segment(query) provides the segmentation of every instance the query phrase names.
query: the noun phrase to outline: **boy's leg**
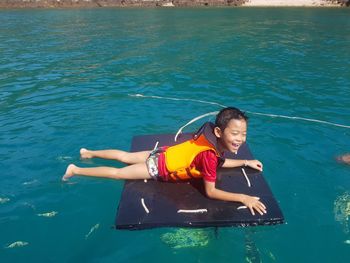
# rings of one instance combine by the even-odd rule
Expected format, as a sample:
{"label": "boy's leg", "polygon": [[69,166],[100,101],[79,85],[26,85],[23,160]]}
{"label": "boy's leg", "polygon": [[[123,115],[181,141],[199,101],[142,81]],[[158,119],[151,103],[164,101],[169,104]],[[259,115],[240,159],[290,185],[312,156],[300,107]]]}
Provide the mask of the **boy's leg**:
{"label": "boy's leg", "polygon": [[82,158],[99,158],[116,160],[127,164],[133,164],[145,162],[151,152],[151,151],[132,152],[128,152],[120,150],[101,150],[95,151],[82,148],[80,152]]}
{"label": "boy's leg", "polygon": [[75,175],[89,176],[116,179],[150,179],[151,177],[148,172],[147,168],[146,163],[139,163],[135,164],[121,168],[105,167],[81,168],[72,164],[68,166],[65,174],[62,179],[67,181],[71,177]]}

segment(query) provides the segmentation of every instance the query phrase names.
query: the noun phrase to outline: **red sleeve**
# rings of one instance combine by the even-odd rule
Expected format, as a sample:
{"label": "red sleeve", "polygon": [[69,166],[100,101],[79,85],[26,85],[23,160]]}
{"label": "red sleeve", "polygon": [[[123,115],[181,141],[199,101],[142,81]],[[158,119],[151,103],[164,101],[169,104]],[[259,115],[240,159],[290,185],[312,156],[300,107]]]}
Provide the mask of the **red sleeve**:
{"label": "red sleeve", "polygon": [[204,151],[196,156],[193,162],[193,163],[198,170],[203,174],[203,179],[209,182],[215,182],[216,180],[217,169],[218,163],[218,158],[214,152],[212,151]]}

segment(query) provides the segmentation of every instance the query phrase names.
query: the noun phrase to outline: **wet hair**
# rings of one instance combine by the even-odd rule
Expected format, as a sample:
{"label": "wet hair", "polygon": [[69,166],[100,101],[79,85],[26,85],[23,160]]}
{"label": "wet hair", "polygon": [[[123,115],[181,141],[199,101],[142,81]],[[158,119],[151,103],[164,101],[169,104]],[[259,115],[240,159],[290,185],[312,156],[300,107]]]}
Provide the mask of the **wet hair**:
{"label": "wet hair", "polygon": [[246,116],[244,112],[243,112],[237,108],[233,107],[228,107],[223,109],[217,114],[215,122],[215,126],[220,128],[223,131],[227,126],[230,120],[234,119],[239,120],[245,120],[246,122],[248,121],[248,117]]}

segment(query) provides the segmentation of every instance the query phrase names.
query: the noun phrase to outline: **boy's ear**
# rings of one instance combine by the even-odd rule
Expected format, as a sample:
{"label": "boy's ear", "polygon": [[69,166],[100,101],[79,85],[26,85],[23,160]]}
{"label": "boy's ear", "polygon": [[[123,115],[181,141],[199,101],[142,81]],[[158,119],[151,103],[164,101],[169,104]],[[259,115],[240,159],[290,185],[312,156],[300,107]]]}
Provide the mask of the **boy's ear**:
{"label": "boy's ear", "polygon": [[215,127],[214,129],[214,133],[217,138],[221,138],[222,131],[221,130],[219,127]]}

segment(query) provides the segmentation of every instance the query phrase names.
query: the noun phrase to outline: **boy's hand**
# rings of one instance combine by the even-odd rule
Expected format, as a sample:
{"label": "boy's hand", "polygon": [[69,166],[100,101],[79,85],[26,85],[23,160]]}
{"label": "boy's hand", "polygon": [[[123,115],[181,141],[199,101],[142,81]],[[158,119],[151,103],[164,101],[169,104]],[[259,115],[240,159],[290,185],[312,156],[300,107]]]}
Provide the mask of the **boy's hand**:
{"label": "boy's hand", "polygon": [[254,209],[255,210],[261,215],[266,214],[266,207],[263,203],[258,200],[261,198],[247,195],[243,195],[242,203],[248,208],[249,208],[252,215],[255,215]]}
{"label": "boy's hand", "polygon": [[246,162],[247,166],[248,166],[254,169],[261,171],[263,170],[263,166],[261,162],[257,160],[247,160]]}

